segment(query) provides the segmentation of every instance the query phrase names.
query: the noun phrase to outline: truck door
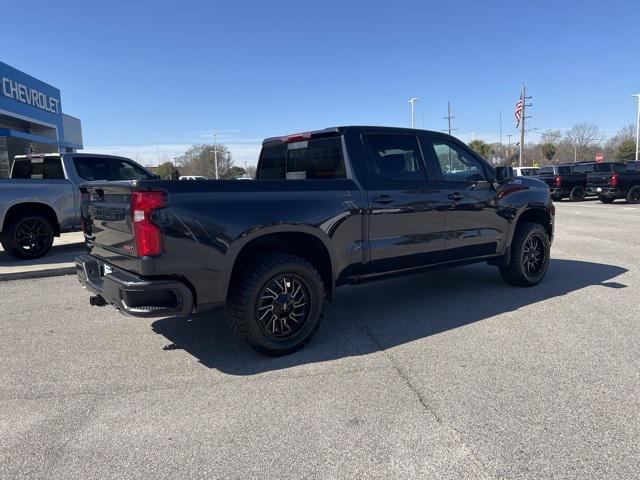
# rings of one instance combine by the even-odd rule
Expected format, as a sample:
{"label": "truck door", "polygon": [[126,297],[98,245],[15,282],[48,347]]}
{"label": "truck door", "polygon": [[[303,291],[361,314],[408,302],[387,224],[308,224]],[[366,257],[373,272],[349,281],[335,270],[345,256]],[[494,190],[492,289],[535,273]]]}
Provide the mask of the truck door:
{"label": "truck door", "polygon": [[439,169],[442,177],[442,185],[447,202],[447,208],[445,221],[446,239],[445,261],[464,260],[502,253],[509,226],[508,220],[503,216],[499,215],[497,193],[493,184],[493,173],[485,162],[478,158],[475,153],[462,144],[448,137],[431,134],[423,138],[423,143],[426,153]]}
{"label": "truck door", "polygon": [[417,137],[411,134],[372,134],[364,136],[371,184],[367,190],[368,200],[368,239],[370,262],[369,267],[372,272],[386,272],[442,262],[442,252],[445,246],[444,231],[444,216],[445,198],[438,182],[430,181]]}

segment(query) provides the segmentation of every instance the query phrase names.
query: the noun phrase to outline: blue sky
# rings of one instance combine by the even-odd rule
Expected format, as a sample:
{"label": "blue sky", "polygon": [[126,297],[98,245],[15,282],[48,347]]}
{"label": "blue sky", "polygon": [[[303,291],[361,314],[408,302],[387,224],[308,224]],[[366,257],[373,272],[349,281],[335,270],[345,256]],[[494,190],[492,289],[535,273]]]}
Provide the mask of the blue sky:
{"label": "blue sky", "polygon": [[563,129],[582,121],[595,122],[609,135],[635,121],[635,103],[628,95],[640,91],[640,70],[638,59],[640,1],[454,1],[442,2],[390,0],[302,2],[272,1],[89,2],[85,1],[30,2],[23,21],[14,15],[3,26],[4,45],[1,60],[61,89],[63,111],[82,118],[86,150],[123,153],[150,165],[160,158],[175,158],[189,145],[210,140],[209,131],[219,131],[218,140],[229,145],[238,163],[255,163],[262,137],[345,124],[410,125],[409,97],[417,96],[416,125],[435,130],[444,129],[447,101],[453,104],[455,135],[469,141],[472,132],[489,141],[498,141],[500,109],[503,117],[503,135],[516,134],[513,111],[523,79],[533,98],[531,127]]}

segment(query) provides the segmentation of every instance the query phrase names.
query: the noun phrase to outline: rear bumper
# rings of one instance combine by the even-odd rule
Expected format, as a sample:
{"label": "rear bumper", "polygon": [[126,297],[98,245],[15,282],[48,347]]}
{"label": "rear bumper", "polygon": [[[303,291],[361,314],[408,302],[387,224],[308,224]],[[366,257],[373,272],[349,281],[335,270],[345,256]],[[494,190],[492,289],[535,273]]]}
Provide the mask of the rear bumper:
{"label": "rear bumper", "polygon": [[570,192],[568,188],[564,188],[550,187],[550,195],[555,198],[567,196],[571,193]]}
{"label": "rear bumper", "polygon": [[174,279],[144,279],[133,274],[117,268],[103,262],[90,255],[82,255],[75,258],[76,268],[79,281],[86,289],[103,298],[105,302],[113,306],[125,314],[138,317],[154,317],[172,315],[187,315],[193,312],[193,295],[191,291],[184,283]]}
{"label": "rear bumper", "polygon": [[587,194],[595,196],[617,197],[621,197],[625,195],[625,193],[616,188],[611,187],[607,186],[589,186],[587,189]]}

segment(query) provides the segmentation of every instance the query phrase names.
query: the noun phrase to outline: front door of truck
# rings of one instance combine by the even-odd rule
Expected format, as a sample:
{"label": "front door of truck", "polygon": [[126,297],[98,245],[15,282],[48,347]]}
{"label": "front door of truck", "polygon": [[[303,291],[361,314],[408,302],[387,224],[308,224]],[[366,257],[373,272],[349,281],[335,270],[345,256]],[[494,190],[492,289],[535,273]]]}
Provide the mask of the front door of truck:
{"label": "front door of truck", "polygon": [[493,171],[467,147],[449,137],[431,134],[422,138],[425,153],[440,170],[442,185],[447,202],[445,221],[446,239],[445,261],[463,260],[493,255],[502,251],[509,226],[508,220],[499,214],[497,193],[493,184]]}
{"label": "front door of truck", "polygon": [[411,134],[370,134],[363,137],[367,153],[371,185],[368,189],[368,227],[370,271],[380,273],[438,263],[442,261],[442,252],[445,247],[444,230],[444,209],[446,202],[439,182],[431,182],[417,137]]}

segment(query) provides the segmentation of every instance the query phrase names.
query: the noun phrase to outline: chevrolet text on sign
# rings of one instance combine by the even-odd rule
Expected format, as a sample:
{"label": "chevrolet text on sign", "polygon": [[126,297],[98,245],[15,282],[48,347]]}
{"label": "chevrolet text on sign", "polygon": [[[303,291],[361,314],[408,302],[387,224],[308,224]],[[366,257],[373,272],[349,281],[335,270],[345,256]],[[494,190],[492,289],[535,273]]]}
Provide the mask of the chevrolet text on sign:
{"label": "chevrolet text on sign", "polygon": [[59,100],[48,96],[43,93],[5,77],[2,77],[2,92],[4,96],[15,100],[41,109],[54,114],[59,114]]}

